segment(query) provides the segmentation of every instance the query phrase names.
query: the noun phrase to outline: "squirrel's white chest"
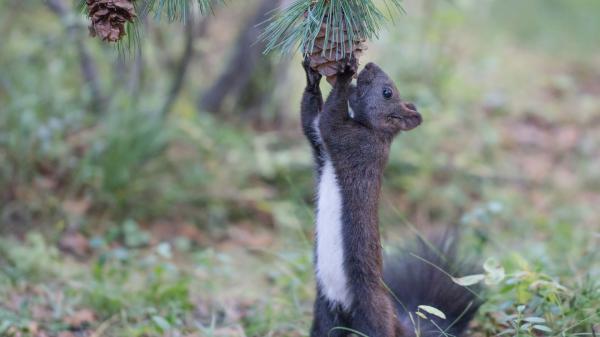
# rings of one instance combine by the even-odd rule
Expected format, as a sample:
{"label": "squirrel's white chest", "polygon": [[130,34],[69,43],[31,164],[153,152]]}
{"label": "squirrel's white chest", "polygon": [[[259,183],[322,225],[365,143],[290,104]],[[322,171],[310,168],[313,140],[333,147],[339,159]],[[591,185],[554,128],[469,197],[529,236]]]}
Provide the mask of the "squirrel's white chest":
{"label": "squirrel's white chest", "polygon": [[328,158],[324,162],[318,187],[318,194],[316,224],[317,250],[316,248],[317,257],[316,270],[317,280],[324,296],[333,302],[340,303],[344,308],[349,308],[352,300],[348,285],[347,276],[344,269],[344,251],[342,230],[342,196],[333,165]]}

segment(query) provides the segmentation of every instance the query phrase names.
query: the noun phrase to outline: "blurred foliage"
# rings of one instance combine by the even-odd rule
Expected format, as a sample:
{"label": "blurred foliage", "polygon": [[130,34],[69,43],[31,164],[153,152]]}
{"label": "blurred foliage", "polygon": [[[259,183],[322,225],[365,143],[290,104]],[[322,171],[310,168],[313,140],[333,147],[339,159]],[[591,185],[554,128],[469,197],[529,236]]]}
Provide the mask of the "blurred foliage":
{"label": "blurred foliage", "polygon": [[[304,79],[297,59],[278,69],[276,91],[265,104],[259,125],[232,104],[222,116],[197,110],[196,101],[218,76],[236,35],[236,26],[256,2],[232,3],[209,19],[206,35],[197,38],[186,84],[168,115],[160,114],[183,43],[181,26],[147,21],[140,55],[121,58],[112,48],[85,36],[85,20],[77,15],[59,19],[39,1],[0,1],[0,234],[0,336],[306,336],[310,322],[313,282],[311,262],[312,184],[310,153],[298,127],[298,105]],[[598,0],[404,1],[405,15],[381,34],[381,40],[372,43],[364,61],[377,61],[396,81],[404,97],[415,102],[426,119],[422,127],[400,136],[394,145],[385,179],[380,217],[387,246],[409,239],[415,230],[425,233],[458,223],[464,230],[465,252],[487,259],[493,257],[496,278],[488,281],[487,302],[471,329],[476,336],[591,336],[600,321],[598,204],[600,200],[600,56]],[[77,41],[81,41],[93,59],[105,105],[95,113],[89,84],[82,76]],[[78,34],[69,34],[69,26],[78,27]]]}

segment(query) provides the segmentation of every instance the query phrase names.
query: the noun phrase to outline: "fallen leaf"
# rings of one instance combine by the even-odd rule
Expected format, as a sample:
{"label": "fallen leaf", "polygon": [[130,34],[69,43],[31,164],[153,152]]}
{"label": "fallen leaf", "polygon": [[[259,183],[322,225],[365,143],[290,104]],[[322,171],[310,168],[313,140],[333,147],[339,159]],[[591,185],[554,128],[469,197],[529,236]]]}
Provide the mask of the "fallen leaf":
{"label": "fallen leaf", "polygon": [[33,319],[39,321],[44,321],[48,320],[52,318],[53,314],[52,309],[47,306],[40,304],[36,304],[31,306],[31,314]]}
{"label": "fallen leaf", "polygon": [[65,200],[62,205],[63,210],[70,216],[79,217],[83,216],[91,206],[91,202],[90,198],[86,197],[86,198],[74,200],[73,199],[69,200]]}
{"label": "fallen leaf", "polygon": [[228,233],[231,240],[242,246],[249,248],[262,248],[267,247],[271,245],[273,241],[273,237],[272,233],[251,229],[245,226],[236,226],[229,228]]}
{"label": "fallen leaf", "polygon": [[58,333],[57,337],[75,337],[75,334],[71,333],[73,332],[67,331],[62,331]]}
{"label": "fallen leaf", "polygon": [[68,253],[74,254],[79,257],[84,257],[89,253],[90,249],[89,242],[87,238],[80,233],[75,231],[67,231],[61,237],[58,244],[60,249]]}
{"label": "fallen leaf", "polygon": [[207,244],[208,240],[204,233],[196,226],[190,223],[176,223],[159,222],[153,223],[149,226],[154,241],[158,242],[171,240],[180,237],[184,237],[197,244],[202,245]]}
{"label": "fallen leaf", "polygon": [[62,320],[67,324],[72,328],[79,328],[86,324],[92,323],[96,321],[96,317],[94,312],[88,309],[83,309],[75,312],[71,315],[66,317]]}

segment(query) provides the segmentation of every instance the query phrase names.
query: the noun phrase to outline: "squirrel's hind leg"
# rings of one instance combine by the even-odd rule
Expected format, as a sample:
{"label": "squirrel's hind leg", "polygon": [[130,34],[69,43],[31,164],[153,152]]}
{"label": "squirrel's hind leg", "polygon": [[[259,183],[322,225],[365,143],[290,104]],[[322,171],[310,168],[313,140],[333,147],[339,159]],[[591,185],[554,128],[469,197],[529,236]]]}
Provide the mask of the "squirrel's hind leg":
{"label": "squirrel's hind leg", "polygon": [[321,296],[317,296],[314,306],[313,320],[310,335],[310,337],[345,337],[349,336],[348,323],[344,318],[344,314],[337,304],[333,304]]}

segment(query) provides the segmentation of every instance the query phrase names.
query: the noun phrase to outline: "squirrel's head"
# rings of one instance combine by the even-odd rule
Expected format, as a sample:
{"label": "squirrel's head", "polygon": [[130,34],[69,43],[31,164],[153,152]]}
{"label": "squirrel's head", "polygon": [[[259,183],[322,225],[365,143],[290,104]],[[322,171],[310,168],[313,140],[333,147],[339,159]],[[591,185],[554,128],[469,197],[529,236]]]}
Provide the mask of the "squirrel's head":
{"label": "squirrel's head", "polygon": [[383,133],[392,137],[401,131],[408,131],[420,125],[422,121],[422,117],[413,104],[405,101],[400,97],[398,90],[393,82],[382,69],[373,63],[368,63],[358,75],[356,90],[350,95],[349,105],[351,109],[350,113],[352,118],[357,122],[375,130]]}

